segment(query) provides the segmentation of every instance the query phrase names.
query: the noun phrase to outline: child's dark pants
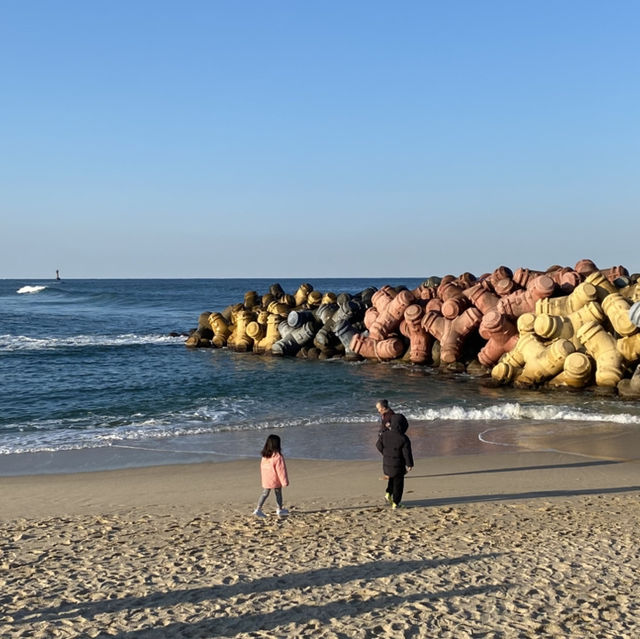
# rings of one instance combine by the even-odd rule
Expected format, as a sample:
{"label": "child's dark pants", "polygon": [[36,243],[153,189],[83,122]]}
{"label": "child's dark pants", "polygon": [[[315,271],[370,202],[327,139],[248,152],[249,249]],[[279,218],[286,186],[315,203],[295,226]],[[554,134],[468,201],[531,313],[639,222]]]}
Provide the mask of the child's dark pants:
{"label": "child's dark pants", "polygon": [[387,492],[392,495],[392,499],[395,504],[400,504],[402,498],[404,486],[404,474],[400,474],[395,476],[388,479]]}

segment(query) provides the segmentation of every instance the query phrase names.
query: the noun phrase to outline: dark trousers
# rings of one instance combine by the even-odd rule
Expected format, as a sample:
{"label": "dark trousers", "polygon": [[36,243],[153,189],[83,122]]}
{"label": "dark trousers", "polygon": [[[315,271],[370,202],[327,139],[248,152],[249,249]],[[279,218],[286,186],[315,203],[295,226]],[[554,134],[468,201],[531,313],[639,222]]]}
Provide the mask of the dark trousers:
{"label": "dark trousers", "polygon": [[388,479],[387,492],[392,495],[392,499],[395,504],[400,504],[402,498],[404,486],[404,474],[400,474],[395,476]]}

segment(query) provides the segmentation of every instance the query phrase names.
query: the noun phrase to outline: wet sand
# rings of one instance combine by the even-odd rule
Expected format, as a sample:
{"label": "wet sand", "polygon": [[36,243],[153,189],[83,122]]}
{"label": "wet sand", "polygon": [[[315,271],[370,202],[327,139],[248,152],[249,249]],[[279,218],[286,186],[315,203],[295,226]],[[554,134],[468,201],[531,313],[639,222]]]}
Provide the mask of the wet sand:
{"label": "wet sand", "polygon": [[268,518],[261,522],[250,515],[260,491],[257,460],[167,466],[80,474],[0,478],[0,637],[118,637],[122,639],[162,637],[498,637],[570,636],[629,637],[640,636],[640,593],[636,579],[640,564],[637,523],[640,519],[640,463],[546,452],[420,458],[406,482],[404,509],[393,511],[384,503],[380,461],[288,461],[292,485],[283,491],[291,516],[277,518],[272,495],[267,503]]}

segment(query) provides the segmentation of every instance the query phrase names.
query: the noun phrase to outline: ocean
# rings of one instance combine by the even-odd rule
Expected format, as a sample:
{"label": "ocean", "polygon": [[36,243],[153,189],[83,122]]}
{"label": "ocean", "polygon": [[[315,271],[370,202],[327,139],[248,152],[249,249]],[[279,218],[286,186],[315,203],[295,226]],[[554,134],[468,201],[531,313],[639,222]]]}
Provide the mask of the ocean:
{"label": "ocean", "polygon": [[[375,402],[382,397],[408,418],[415,455],[422,457],[550,448],[580,453],[575,443],[589,439],[601,457],[616,457],[615,439],[640,433],[640,403],[587,392],[541,391],[493,388],[466,374],[443,374],[437,370],[400,363],[347,362],[342,360],[312,361],[237,353],[224,349],[187,349],[184,336],[170,336],[196,327],[200,312],[220,310],[243,299],[246,290],[267,293],[273,279],[123,279],[113,280],[65,279],[61,280],[0,280],[0,475],[88,471],[148,465],[257,458],[268,433],[279,433],[287,457],[322,459],[377,459]],[[293,293],[304,280],[317,290],[356,293],[367,287],[403,284],[413,289],[421,279],[370,279],[280,279],[284,291]]]}

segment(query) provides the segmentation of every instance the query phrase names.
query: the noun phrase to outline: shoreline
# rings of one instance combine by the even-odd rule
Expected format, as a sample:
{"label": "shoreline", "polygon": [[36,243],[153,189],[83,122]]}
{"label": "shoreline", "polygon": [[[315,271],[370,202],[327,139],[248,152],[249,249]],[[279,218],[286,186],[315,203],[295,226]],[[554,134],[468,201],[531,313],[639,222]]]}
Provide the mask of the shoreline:
{"label": "shoreline", "polygon": [[[462,456],[488,456],[522,452],[549,452],[617,461],[640,459],[640,427],[633,423],[565,421],[557,425],[543,421],[513,424],[496,422],[490,425],[482,421],[442,421],[436,427],[433,422],[411,420],[410,434],[414,457],[432,459]],[[142,468],[251,460],[257,461],[267,433],[265,429],[250,429],[125,442],[102,447],[40,452],[13,453],[0,456],[0,478],[36,475],[46,476]],[[274,429],[283,439],[285,457],[311,461],[377,461],[379,457],[375,447],[378,426],[374,423],[330,423]]]}

